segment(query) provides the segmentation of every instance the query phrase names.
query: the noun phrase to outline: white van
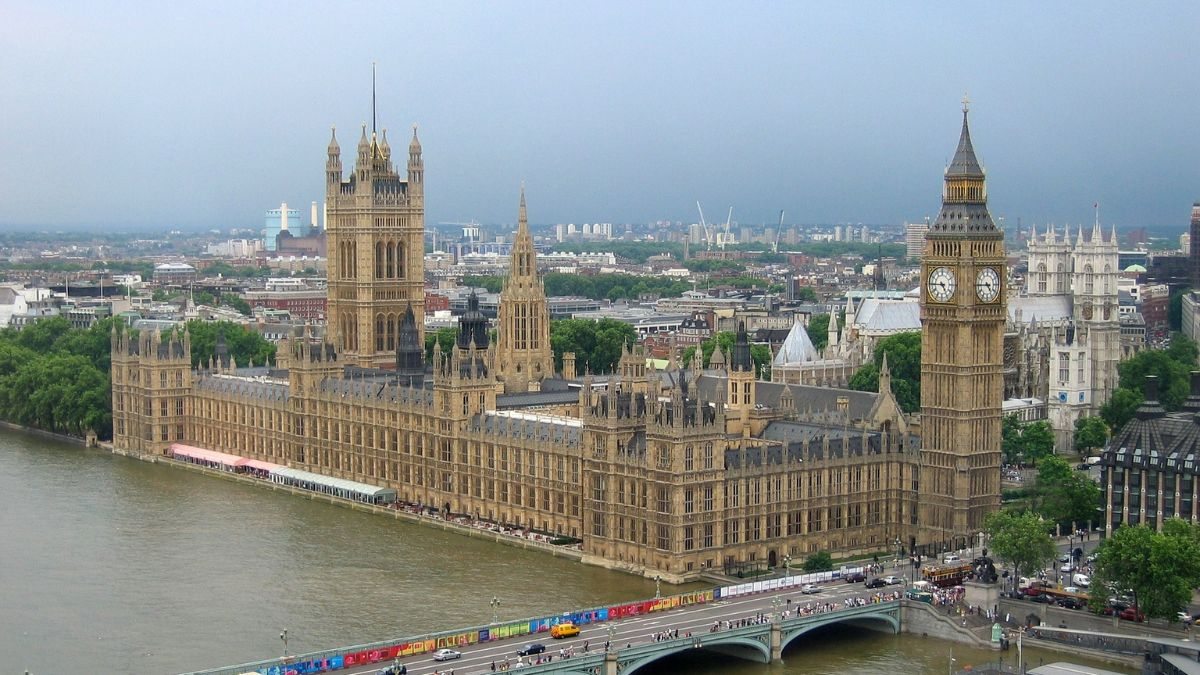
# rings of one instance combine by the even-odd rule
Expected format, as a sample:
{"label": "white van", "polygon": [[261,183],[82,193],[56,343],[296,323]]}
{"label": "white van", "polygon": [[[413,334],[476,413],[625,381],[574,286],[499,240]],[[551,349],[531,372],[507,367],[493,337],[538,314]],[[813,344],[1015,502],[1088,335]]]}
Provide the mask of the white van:
{"label": "white van", "polygon": [[1091,456],[1086,459],[1086,465],[1093,466],[1099,464],[1101,461],[1101,457],[1097,456]]}
{"label": "white van", "polygon": [[952,554],[944,556],[943,561],[945,564],[956,563],[960,562],[962,560],[958,555]]}
{"label": "white van", "polygon": [[1090,578],[1085,574],[1077,573],[1072,576],[1073,585],[1078,587],[1085,588],[1089,587],[1090,583]]}

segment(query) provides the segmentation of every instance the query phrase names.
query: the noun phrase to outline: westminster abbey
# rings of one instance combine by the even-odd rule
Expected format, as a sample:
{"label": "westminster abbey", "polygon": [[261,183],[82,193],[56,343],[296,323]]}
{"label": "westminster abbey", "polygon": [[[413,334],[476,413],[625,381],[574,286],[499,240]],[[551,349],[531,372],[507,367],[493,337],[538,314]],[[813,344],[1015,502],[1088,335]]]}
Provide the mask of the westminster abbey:
{"label": "westminster abbey", "polygon": [[695,579],[707,568],[773,567],[825,550],[836,557],[912,550],[917,545],[961,542],[975,532],[949,530],[958,520],[937,515],[939,532],[919,523],[923,466],[920,438],[890,393],[886,360],[879,376],[882,394],[757,380],[744,327],[721,367],[704,369],[698,359],[656,370],[639,346],[628,345],[615,372],[577,377],[573,354],[562,354],[563,372],[555,372],[546,303],[521,199],[520,230],[493,343],[487,320],[472,297],[453,348],[425,358],[420,283],[424,276],[418,225],[424,223],[423,164],[415,134],[410,147],[406,181],[391,168],[389,147],[364,133],[351,179],[343,179],[336,142],[331,142],[326,169],[331,215],[329,329],[318,339],[309,330],[280,342],[275,364],[238,364],[221,343],[195,370],[186,328],[167,334],[115,331],[112,338],[114,445],[133,454],[163,455],[175,442],[394,489],[402,502],[580,540],[585,561],[677,582]]}

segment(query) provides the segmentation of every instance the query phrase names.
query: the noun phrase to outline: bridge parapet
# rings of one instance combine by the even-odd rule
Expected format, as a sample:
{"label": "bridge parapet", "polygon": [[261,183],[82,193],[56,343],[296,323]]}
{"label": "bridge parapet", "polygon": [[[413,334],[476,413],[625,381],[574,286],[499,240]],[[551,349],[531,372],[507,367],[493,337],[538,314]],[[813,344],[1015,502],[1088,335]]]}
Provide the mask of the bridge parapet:
{"label": "bridge parapet", "polygon": [[664,658],[691,650],[703,649],[763,663],[779,660],[782,650],[795,639],[814,629],[833,624],[845,623],[866,628],[874,625],[899,633],[901,618],[901,600],[888,600],[809,614],[794,614],[776,623],[767,621],[661,640],[613,649],[608,655],[602,652],[575,656],[523,668],[521,672],[531,675],[545,674],[566,675],[631,675],[644,666]]}

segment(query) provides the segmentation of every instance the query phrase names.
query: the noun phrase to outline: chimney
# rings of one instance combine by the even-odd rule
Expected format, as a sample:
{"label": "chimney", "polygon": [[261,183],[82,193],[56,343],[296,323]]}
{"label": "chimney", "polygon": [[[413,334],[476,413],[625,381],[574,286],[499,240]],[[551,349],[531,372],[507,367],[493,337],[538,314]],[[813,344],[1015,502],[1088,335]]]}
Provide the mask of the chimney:
{"label": "chimney", "polygon": [[312,201],[310,209],[310,223],[312,229],[318,229],[320,224],[318,218],[318,210],[317,201]]}
{"label": "chimney", "polygon": [[1136,419],[1142,420],[1146,420],[1164,417],[1167,412],[1161,407],[1158,397],[1158,377],[1153,375],[1145,377],[1144,392],[1144,400],[1137,410],[1135,414]]}
{"label": "chimney", "polygon": [[574,352],[563,352],[563,364],[562,373],[564,378],[573,378],[577,376],[576,365],[576,356]]}

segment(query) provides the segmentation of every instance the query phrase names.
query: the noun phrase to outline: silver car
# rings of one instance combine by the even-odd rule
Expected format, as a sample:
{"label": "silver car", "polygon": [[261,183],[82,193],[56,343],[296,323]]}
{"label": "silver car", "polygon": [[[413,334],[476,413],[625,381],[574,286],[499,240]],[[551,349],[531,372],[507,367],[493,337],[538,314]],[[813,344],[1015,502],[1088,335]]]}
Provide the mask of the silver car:
{"label": "silver car", "polygon": [[801,588],[801,593],[806,594],[815,594],[820,592],[820,587],[814,584],[806,584]]}
{"label": "silver car", "polygon": [[441,649],[434,653],[433,658],[434,661],[447,661],[457,659],[461,657],[461,652],[450,649]]}

